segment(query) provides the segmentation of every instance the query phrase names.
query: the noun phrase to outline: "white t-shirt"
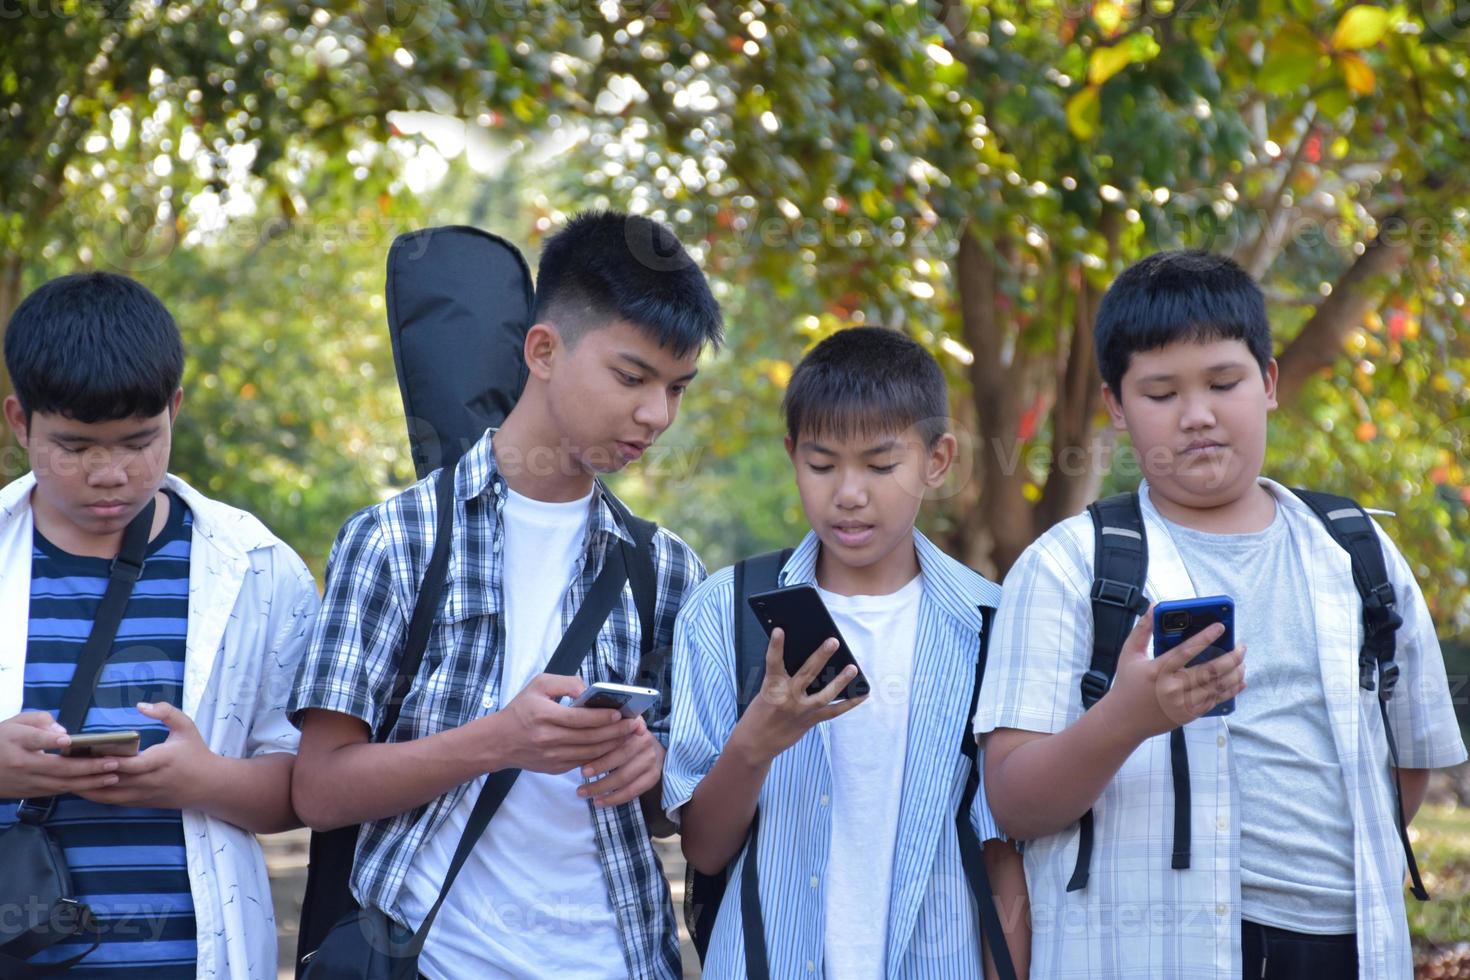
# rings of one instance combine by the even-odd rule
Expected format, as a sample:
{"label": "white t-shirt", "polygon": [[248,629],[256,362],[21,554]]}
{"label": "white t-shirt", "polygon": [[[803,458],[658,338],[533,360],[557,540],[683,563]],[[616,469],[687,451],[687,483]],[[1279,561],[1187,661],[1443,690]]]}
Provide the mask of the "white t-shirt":
{"label": "white t-shirt", "polygon": [[[420,962],[420,971],[432,980],[565,977],[605,978],[626,976],[619,931],[609,899],[588,802],[575,795],[583,781],[578,769],[559,775],[522,772],[459,875],[430,931]],[[584,542],[592,497],[567,503],[543,503],[509,491],[504,508],[503,597],[506,644],[497,708],[504,706],[544,669],[563,634],[560,611]],[[445,822],[414,856],[399,903],[410,923],[417,926],[434,903],[484,780],[481,776],[463,796]]]}
{"label": "white t-shirt", "polygon": [[833,980],[880,980],[884,976],[891,881],[906,752],[919,608],[923,593],[922,574],[894,593],[877,596],[844,596],[818,590],[870,685],[869,701],[825,725],[832,770],[832,833],[826,888],[825,975]]}

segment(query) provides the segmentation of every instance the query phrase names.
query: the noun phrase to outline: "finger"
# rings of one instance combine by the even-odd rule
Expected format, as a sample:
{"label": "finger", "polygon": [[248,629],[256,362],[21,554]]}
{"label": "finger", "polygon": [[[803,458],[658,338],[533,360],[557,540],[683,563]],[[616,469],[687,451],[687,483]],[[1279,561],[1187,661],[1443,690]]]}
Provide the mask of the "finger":
{"label": "finger", "polygon": [[133,776],[140,776],[154,771],[160,768],[164,763],[166,756],[157,752],[152,748],[136,756],[119,758],[117,772],[122,775]]}
{"label": "finger", "polygon": [[804,693],[838,649],[838,641],[834,638],[828,638],[809,656],[798,671],[792,677],[792,681],[798,692]]}
{"label": "finger", "polygon": [[1208,686],[1216,684],[1223,676],[1243,663],[1243,647],[1236,650],[1216,656],[1202,663],[1186,667],[1181,670],[1181,675],[1190,686]]}
{"label": "finger", "polygon": [[825,706],[817,712],[818,721],[827,721],[839,717],[863,703],[868,699],[869,695],[865,694],[858,697],[848,699],[844,701],[831,703]]}
{"label": "finger", "polygon": [[784,630],[778,627],[771,631],[768,643],[765,661],[766,671],[765,676],[772,679],[787,676],[784,659]]}
{"label": "finger", "polygon": [[149,703],[140,701],[136,706],[139,712],[150,718],[160,721],[172,732],[177,732],[186,734],[194,731],[195,727],[191,719],[179,708],[166,702]]}
{"label": "finger", "polygon": [[593,779],[614,771],[627,764],[641,753],[647,751],[647,746],[641,739],[629,738],[618,745],[611,751],[584,765],[581,772],[584,779]]}
{"label": "finger", "polygon": [[1158,659],[1161,672],[1165,674],[1176,672],[1186,668],[1190,661],[1210,647],[1224,633],[1224,626],[1219,623],[1214,623],[1182,642],[1176,647]]}
{"label": "finger", "polygon": [[810,703],[824,705],[836,700],[858,673],[857,666],[849,665],[839,672],[836,677],[810,699]]}
{"label": "finger", "polygon": [[60,756],[45,755],[36,758],[34,771],[44,779],[61,782],[91,778],[118,771],[119,765],[117,758],[104,757],[96,758],[83,757],[71,758]]}
{"label": "finger", "polygon": [[1152,632],[1154,603],[1150,603],[1147,609],[1137,620],[1125,640],[1120,656],[1148,657],[1150,650],[1150,643]]}
{"label": "finger", "polygon": [[609,727],[624,721],[618,709],[604,708],[575,707],[552,704],[547,707],[544,717],[550,723],[564,728],[577,729],[591,729]]}
{"label": "finger", "polygon": [[70,737],[62,731],[25,726],[13,735],[15,742],[21,749],[31,752],[45,752],[65,747],[70,741]]}
{"label": "finger", "polygon": [[624,784],[619,787],[611,786],[604,788],[601,781],[596,785],[600,793],[594,799],[594,805],[601,807],[612,807],[622,805],[636,799],[658,783],[659,775],[656,759],[650,758],[647,764],[630,766],[613,774],[605,779],[624,778]]}
{"label": "finger", "polygon": [[21,713],[8,720],[12,723],[44,731],[55,731],[64,733],[65,729],[59,725],[50,713],[43,711],[31,711]]}
{"label": "finger", "polygon": [[[93,798],[93,794],[104,791],[118,784],[119,778],[115,773],[82,779],[75,779],[56,782],[48,791],[53,795],[71,794]],[[101,800],[97,802],[106,802]]]}
{"label": "finger", "polygon": [[564,696],[577,697],[587,688],[586,682],[578,675],[563,675],[543,673],[532,679],[523,690],[534,690],[537,694],[553,700]]}

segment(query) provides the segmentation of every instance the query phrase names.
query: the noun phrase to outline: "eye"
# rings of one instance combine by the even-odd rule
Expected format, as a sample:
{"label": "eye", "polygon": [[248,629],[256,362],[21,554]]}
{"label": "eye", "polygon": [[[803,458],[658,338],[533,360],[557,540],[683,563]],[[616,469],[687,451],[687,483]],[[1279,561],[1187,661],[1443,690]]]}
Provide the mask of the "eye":
{"label": "eye", "polygon": [[893,463],[884,465],[876,465],[869,467],[873,472],[881,474],[888,474],[893,472],[898,468],[899,463]]}
{"label": "eye", "polygon": [[1221,391],[1229,391],[1235,388],[1239,383],[1237,379],[1236,381],[1218,383],[1211,386],[1212,390]]}
{"label": "eye", "polygon": [[1173,397],[1173,392],[1165,394],[1145,394],[1144,397],[1151,401],[1158,403],[1166,402]]}
{"label": "eye", "polygon": [[617,369],[614,369],[615,374],[617,375],[621,383],[630,387],[640,384],[642,379],[639,377]]}
{"label": "eye", "polygon": [[676,397],[681,397],[687,390],[687,385],[675,385],[670,390],[672,395]]}
{"label": "eye", "polygon": [[808,468],[814,473],[823,474],[831,472],[834,467],[830,464],[824,465],[812,464],[808,464]]}

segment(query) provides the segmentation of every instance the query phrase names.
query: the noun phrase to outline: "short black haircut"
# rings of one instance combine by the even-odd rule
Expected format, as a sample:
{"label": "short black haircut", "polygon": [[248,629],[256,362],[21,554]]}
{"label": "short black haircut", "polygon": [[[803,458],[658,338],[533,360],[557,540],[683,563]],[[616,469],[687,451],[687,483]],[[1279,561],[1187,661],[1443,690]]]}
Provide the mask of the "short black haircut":
{"label": "short black haircut", "polygon": [[1265,373],[1272,356],[1272,342],[1263,293],[1253,278],[1231,258],[1194,250],[1162,251],[1133,263],[1115,279],[1100,303],[1094,326],[1095,349],[1102,379],[1115,394],[1121,394],[1120,386],[1134,353],[1159,349],[1175,342],[1204,343],[1219,340],[1241,340]]}
{"label": "short black haircut", "polygon": [[156,416],[167,409],[180,384],[184,366],[183,342],[174,319],[162,302],[138,281],[115,273],[97,271],[72,274],[51,280],[30,293],[15,310],[4,335],[4,361],[28,422],[35,413],[54,414],[87,423]]}
{"label": "short black haircut", "polygon": [[571,347],[588,331],[620,321],[629,322],[680,358],[707,345],[718,348],[723,339],[722,313],[701,270],[670,229],[646,217],[611,211],[585,211],[574,216],[564,228],[546,240],[539,262],[533,323],[552,323]]}
{"label": "short black haircut", "polygon": [[897,330],[870,326],[845,328],[821,341],[804,356],[792,374],[782,403],[788,433],[793,443],[805,436],[826,436],[841,440],[855,436],[904,431],[916,425],[928,449],[949,430],[948,388],[944,373],[932,354],[919,343]]}

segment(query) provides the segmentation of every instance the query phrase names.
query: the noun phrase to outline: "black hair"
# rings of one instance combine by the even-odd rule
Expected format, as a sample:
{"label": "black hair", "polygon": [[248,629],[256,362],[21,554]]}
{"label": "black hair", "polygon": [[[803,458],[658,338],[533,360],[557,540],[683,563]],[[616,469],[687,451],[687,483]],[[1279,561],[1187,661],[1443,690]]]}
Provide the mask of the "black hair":
{"label": "black hair", "polygon": [[1100,303],[1094,326],[1095,349],[1102,379],[1115,394],[1121,395],[1120,386],[1134,353],[1159,349],[1177,341],[1201,343],[1219,340],[1243,340],[1264,374],[1272,356],[1272,342],[1263,293],[1253,278],[1232,259],[1200,251],[1162,251],[1133,263],[1115,279]]}
{"label": "black hair", "polygon": [[166,410],[180,385],[184,364],[183,345],[177,325],[166,307],[151,291],[133,279],[114,273],[95,271],[57,277],[34,290],[17,306],[4,335],[4,361],[28,422],[35,413],[55,414],[85,423],[155,416]]}
{"label": "black hair", "polygon": [[923,346],[899,331],[872,326],[845,328],[821,341],[804,356],[791,376],[783,401],[788,436],[795,442],[803,435],[823,435],[838,439],[903,431],[915,425],[929,448],[948,430],[949,403],[946,379],[936,359]]}
{"label": "black hair", "polygon": [[565,227],[547,240],[539,260],[534,321],[552,323],[570,347],[589,331],[620,320],[631,323],[680,358],[707,345],[718,347],[723,339],[722,314],[704,275],[670,229],[645,217],[610,211],[589,211],[576,214]]}

